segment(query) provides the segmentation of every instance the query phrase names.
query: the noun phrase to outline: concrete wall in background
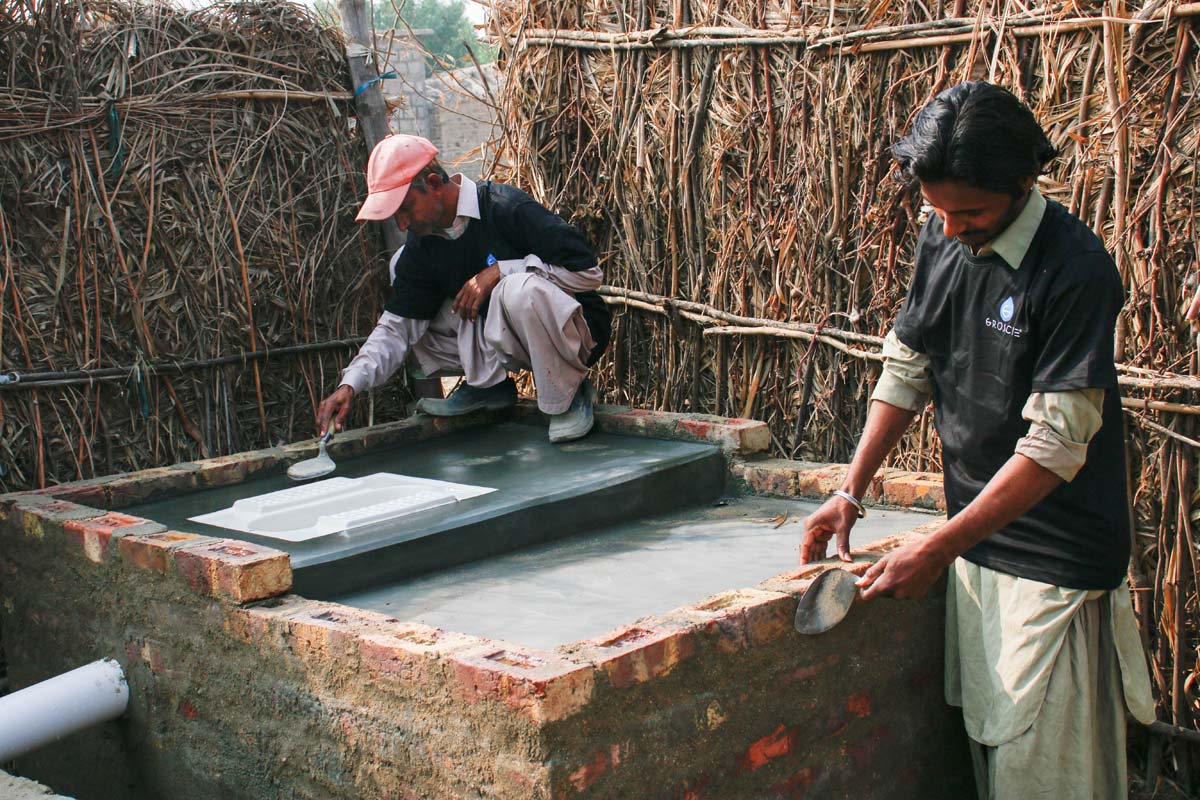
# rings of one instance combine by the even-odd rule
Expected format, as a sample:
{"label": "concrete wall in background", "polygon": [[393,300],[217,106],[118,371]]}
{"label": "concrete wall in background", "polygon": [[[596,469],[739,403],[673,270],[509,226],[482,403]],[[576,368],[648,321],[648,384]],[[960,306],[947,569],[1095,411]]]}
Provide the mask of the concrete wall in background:
{"label": "concrete wall in background", "polygon": [[427,76],[426,61],[418,40],[425,30],[413,30],[411,36],[408,31],[394,31],[378,38],[375,43],[382,71],[393,70],[398,77],[383,81],[383,90],[392,105],[390,127],[393,132],[414,134],[429,138],[439,149],[441,162],[451,173],[461,172],[473,180],[490,177],[487,173],[492,151],[488,144],[497,133],[497,115],[488,97],[498,95],[502,75],[494,66],[486,65],[480,70],[470,66],[451,71],[439,71]]}

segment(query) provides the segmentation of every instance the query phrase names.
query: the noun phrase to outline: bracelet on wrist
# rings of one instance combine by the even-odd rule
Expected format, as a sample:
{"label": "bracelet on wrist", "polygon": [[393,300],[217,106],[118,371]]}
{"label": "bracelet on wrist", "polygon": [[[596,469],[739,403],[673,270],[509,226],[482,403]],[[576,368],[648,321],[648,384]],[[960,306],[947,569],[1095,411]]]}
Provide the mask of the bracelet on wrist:
{"label": "bracelet on wrist", "polygon": [[866,509],[860,500],[847,491],[839,489],[833,491],[832,495],[842,498],[854,506],[857,511],[857,517],[862,520],[866,515]]}

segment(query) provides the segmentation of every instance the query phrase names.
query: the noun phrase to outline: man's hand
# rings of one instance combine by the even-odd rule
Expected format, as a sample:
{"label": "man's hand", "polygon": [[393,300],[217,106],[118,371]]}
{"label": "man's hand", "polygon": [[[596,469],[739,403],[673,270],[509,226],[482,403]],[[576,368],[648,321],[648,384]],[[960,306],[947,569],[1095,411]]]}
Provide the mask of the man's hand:
{"label": "man's hand", "polygon": [[351,409],[354,392],[353,388],[347,384],[343,384],[322,401],[318,409],[316,421],[319,436],[323,436],[329,428],[332,422],[334,432],[342,429],[345,421]]}
{"label": "man's hand", "polygon": [[497,263],[489,266],[466,282],[457,294],[452,305],[452,312],[460,315],[465,319],[472,322],[476,320],[480,309],[502,277]]}
{"label": "man's hand", "polygon": [[938,579],[949,563],[923,542],[915,542],[886,554],[868,569],[857,582],[863,599],[868,600],[877,597],[890,597],[898,599],[916,599],[924,596]]}
{"label": "man's hand", "polygon": [[828,541],[835,536],[838,556],[842,561],[850,561],[849,548],[849,532],[857,520],[857,509],[845,499],[833,495],[816,511],[804,519],[805,530],[801,545],[800,561],[802,565],[825,558]]}

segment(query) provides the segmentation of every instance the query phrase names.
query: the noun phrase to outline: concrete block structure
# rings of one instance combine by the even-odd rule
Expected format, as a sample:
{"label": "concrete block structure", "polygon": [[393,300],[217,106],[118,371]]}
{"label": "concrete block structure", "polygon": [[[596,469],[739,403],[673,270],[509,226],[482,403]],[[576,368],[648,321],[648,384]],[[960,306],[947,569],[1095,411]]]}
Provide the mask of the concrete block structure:
{"label": "concrete block structure", "polygon": [[[856,607],[842,624],[822,636],[802,637],[791,626],[797,598],[829,563],[789,568],[747,585],[732,584],[582,638],[545,648],[449,628],[337,599],[294,593],[295,577],[306,569],[288,552],[253,541],[171,528],[130,511],[152,502],[181,502],[282,475],[289,464],[315,454],[315,443],[304,443],[0,497],[0,614],[13,688],[20,688],[99,657],[116,657],[127,672],[131,696],[128,715],[19,760],[17,771],[82,800],[93,798],[692,798],[961,798],[973,791],[960,715],[942,702],[943,599],[939,590],[919,602],[878,601]],[[708,521],[744,500],[753,536],[784,535],[799,543],[801,511],[826,493],[843,467],[766,459],[767,427],[755,421],[601,407],[596,436],[684,440],[719,451],[732,494],[688,511],[702,540]],[[421,447],[455,434],[485,435],[498,417],[475,415],[451,419],[415,418],[339,434],[329,451],[338,463]],[[937,477],[891,470],[877,479],[869,502],[935,508],[942,502]],[[856,550],[854,570],[938,524],[935,516],[879,511],[908,526]],[[525,403],[501,418],[545,436],[537,410]],[[785,508],[781,522],[761,518],[773,508]],[[546,547],[580,547],[569,535]]]}
{"label": "concrete block structure", "polygon": [[391,31],[376,38],[376,51],[382,71],[392,70],[397,76],[383,81],[382,88],[392,108],[389,126],[392,132],[420,135],[433,141],[440,151],[439,158],[449,172],[461,172],[473,180],[487,179],[490,161],[493,155],[490,142],[497,134],[497,113],[491,99],[499,96],[504,74],[488,63],[478,70],[474,65],[429,73],[420,43],[421,37],[433,32],[425,29]]}

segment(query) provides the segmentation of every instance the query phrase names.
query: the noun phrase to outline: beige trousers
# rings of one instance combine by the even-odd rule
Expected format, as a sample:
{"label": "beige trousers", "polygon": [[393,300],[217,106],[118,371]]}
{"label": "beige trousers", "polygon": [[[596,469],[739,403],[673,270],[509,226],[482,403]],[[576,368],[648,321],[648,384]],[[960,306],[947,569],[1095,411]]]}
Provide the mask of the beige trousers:
{"label": "beige trousers", "polygon": [[1127,797],[1125,708],[1120,670],[1102,597],[1085,603],[1077,612],[1055,663],[1040,713],[1029,729],[1011,741],[990,748],[970,739],[977,786],[981,800],[1118,800]]}
{"label": "beige trousers", "polygon": [[584,361],[594,346],[594,341],[583,317],[581,307],[574,297],[541,276],[526,272],[503,277],[495,287],[489,301],[487,316],[474,322],[468,321],[451,312],[452,301],[445,302],[426,333],[411,349],[425,376],[462,375],[470,386],[487,387],[503,382],[509,371],[528,369],[533,373],[539,410],[552,415],[567,411],[588,369]]}
{"label": "beige trousers", "polygon": [[946,701],[963,708],[980,800],[1118,800],[1126,797],[1126,709],[1144,723],[1155,718],[1148,673],[1126,586],[1110,591],[1074,590],[1005,575],[959,559],[948,577]]}

